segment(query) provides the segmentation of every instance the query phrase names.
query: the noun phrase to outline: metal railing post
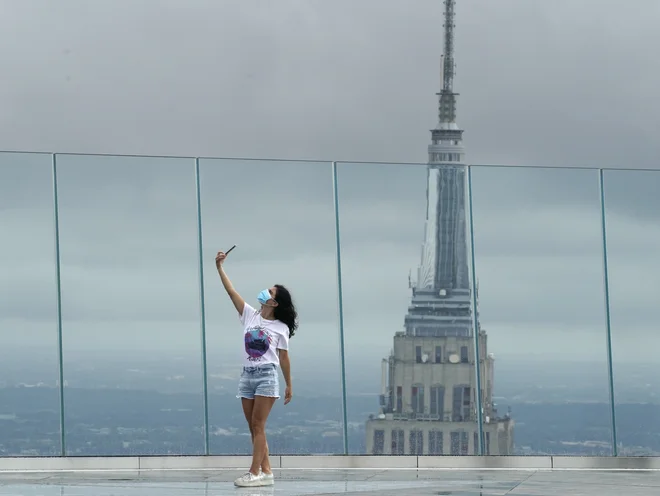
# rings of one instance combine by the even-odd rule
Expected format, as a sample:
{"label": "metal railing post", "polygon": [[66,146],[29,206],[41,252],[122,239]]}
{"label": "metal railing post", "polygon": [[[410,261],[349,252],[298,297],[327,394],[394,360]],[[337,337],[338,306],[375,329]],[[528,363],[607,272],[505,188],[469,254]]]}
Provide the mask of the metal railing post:
{"label": "metal railing post", "polygon": [[348,455],[348,433],[347,410],[346,374],[345,357],[345,343],[344,330],[343,307],[342,273],[341,256],[340,228],[338,192],[337,163],[332,161],[333,196],[334,200],[335,228],[336,248],[336,265],[337,275],[338,297],[339,330],[340,346],[340,372],[342,392],[343,439],[343,444],[344,454]]}

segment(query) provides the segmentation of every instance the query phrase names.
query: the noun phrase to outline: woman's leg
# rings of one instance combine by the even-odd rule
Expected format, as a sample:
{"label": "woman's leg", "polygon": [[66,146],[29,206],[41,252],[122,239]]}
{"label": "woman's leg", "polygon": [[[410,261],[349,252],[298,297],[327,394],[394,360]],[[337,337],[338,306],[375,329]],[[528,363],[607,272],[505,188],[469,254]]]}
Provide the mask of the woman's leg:
{"label": "woman's leg", "polygon": [[271,474],[272,470],[269,459],[269,450],[267,440],[266,442],[266,452],[264,457],[261,463],[261,469],[263,473],[267,474]]}
{"label": "woman's leg", "polygon": [[252,412],[252,420],[251,425],[253,437],[253,459],[250,472],[255,475],[259,474],[260,468],[264,468],[264,472],[269,473],[271,468],[268,458],[268,449],[265,428],[266,422],[272,408],[276,400],[276,397],[255,396]]}
{"label": "woman's leg", "polygon": [[254,404],[254,399],[242,398],[241,397],[241,401],[244,414],[249,427],[250,432],[252,437],[252,443],[253,441],[253,435],[251,421],[252,423],[252,415]]}
{"label": "woman's leg", "polygon": [[[252,414],[254,406],[254,401],[246,398],[242,398],[242,405],[244,414],[247,421],[251,435],[252,444],[254,445],[254,433],[252,427]],[[266,454],[261,464],[261,469],[264,473],[269,474],[272,472],[271,466],[269,460],[269,454],[268,445],[266,442]]]}

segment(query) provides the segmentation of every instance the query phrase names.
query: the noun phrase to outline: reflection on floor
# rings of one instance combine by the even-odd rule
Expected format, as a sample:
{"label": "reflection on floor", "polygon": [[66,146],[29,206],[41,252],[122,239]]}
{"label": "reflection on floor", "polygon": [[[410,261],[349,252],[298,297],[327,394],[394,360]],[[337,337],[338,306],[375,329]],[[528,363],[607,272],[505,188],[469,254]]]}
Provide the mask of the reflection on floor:
{"label": "reflection on floor", "polygon": [[277,470],[275,487],[247,489],[234,487],[232,482],[241,472],[236,470],[198,471],[110,472],[38,473],[34,474],[0,473],[0,496],[132,496],[219,496],[226,495],[249,496],[297,496],[310,495],[413,496],[491,496],[510,495],[527,496],[563,495],[600,496],[619,495],[631,496],[660,494],[660,472],[546,471],[469,471],[449,470],[445,471],[427,470]]}

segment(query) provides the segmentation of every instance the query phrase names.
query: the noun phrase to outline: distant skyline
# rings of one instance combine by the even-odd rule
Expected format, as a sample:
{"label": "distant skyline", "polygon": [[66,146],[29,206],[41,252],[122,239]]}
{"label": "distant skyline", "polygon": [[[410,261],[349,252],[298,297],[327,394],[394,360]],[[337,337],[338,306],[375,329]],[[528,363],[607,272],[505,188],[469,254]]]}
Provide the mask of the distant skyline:
{"label": "distant skyline", "polygon": [[[173,2],[155,3],[68,2],[65,6],[16,2],[3,6],[0,54],[9,71],[1,92],[0,149],[369,160],[412,161],[421,165],[338,164],[347,362],[369,361],[375,368],[388,353],[393,333],[402,329],[409,298],[408,273],[418,267],[423,231],[427,130],[434,126],[441,42],[442,2],[424,0],[413,10],[366,0],[344,15],[348,2],[282,2],[276,7],[248,3],[225,5],[199,0],[182,7]],[[459,106],[471,163],[493,163],[657,167],[658,100],[654,97],[660,74],[647,49],[660,43],[654,20],[660,12],[657,1],[639,0],[622,12],[613,1],[545,2],[462,0],[456,5],[463,24],[457,35]],[[145,353],[200,349],[194,180],[191,160],[61,156],[59,166],[64,342],[65,350],[141,350]],[[475,241],[482,325],[489,331],[490,350],[499,355],[606,361],[599,198],[596,171],[474,168],[473,175]],[[304,355],[307,363],[339,361],[334,219],[329,163],[202,161],[207,326],[209,353],[230,358],[240,352],[240,326],[214,272],[213,253],[237,243],[226,270],[243,296],[253,302],[261,289],[278,281],[290,286],[301,312],[301,328],[291,353]],[[49,156],[0,155],[0,232],[4,241],[0,246],[0,346],[55,343],[55,299]],[[614,361],[657,361],[656,304],[660,295],[659,172],[607,171],[606,184]]]}

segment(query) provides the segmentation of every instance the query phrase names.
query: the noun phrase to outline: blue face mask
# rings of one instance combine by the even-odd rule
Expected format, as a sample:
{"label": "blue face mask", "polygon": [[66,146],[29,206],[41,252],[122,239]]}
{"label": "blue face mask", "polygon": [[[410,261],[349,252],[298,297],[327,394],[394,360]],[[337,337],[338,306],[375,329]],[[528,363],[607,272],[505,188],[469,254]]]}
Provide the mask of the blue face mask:
{"label": "blue face mask", "polygon": [[265,289],[261,291],[257,297],[258,301],[263,305],[266,305],[269,299],[270,301],[271,297],[270,293],[268,289]]}

